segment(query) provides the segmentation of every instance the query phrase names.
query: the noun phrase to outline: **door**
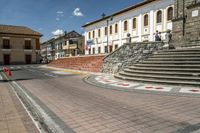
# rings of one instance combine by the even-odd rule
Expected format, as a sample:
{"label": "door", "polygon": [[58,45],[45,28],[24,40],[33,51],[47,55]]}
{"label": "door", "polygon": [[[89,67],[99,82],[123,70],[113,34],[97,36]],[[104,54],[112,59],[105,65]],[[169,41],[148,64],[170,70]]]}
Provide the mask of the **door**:
{"label": "door", "polygon": [[113,50],[113,46],[111,46],[113,45],[109,46],[109,52],[111,53]]}
{"label": "door", "polygon": [[26,64],[31,64],[31,55],[25,55],[25,58]]}
{"label": "door", "polygon": [[9,54],[5,54],[4,57],[4,65],[10,65],[10,55]]}

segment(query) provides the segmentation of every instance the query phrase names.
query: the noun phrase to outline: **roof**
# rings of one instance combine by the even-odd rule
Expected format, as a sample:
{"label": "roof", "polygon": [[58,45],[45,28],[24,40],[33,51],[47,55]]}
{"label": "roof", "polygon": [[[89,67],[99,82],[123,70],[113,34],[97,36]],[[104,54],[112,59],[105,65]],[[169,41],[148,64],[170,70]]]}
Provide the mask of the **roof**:
{"label": "roof", "polygon": [[72,38],[81,37],[83,36],[77,32],[73,30],[74,31],[69,32],[64,35],[61,36],[57,38],[51,38],[51,39],[44,42],[41,44],[43,45],[47,43],[50,43],[54,41],[58,40],[62,38],[68,39]]}
{"label": "roof", "polygon": [[108,19],[109,18],[123,13],[131,10],[142,6],[153,2],[155,1],[159,1],[157,0],[146,0],[144,1],[139,3],[126,8],[120,11],[114,13],[108,16],[106,16],[102,18],[88,23],[82,26],[82,27],[86,27],[101,21],[104,20]]}
{"label": "roof", "polygon": [[42,36],[42,34],[29,28],[24,26],[20,26],[6,25],[0,25],[0,33],[7,34],[11,34],[26,35],[41,36]]}

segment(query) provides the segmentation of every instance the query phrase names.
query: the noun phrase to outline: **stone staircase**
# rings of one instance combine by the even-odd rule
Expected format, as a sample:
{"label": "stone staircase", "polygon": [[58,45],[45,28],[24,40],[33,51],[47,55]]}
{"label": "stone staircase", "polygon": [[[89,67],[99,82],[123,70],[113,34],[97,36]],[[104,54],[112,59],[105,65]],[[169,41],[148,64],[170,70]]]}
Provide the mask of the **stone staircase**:
{"label": "stone staircase", "polygon": [[200,84],[200,47],[195,47],[197,48],[185,48],[170,50],[165,50],[159,51],[156,53],[152,55],[147,59],[137,64],[132,65],[115,75],[116,78],[133,81],[147,82],[158,83],[163,83],[181,85],[186,85],[199,86]]}

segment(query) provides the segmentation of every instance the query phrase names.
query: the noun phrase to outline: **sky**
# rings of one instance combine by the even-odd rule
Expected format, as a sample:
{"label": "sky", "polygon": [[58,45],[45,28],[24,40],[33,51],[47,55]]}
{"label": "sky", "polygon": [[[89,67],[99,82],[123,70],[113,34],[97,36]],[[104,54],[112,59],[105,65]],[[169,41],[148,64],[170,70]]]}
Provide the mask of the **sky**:
{"label": "sky", "polygon": [[115,12],[142,1],[143,0],[0,0],[0,6],[1,4],[0,13],[0,24],[26,26],[36,31],[40,32],[43,36],[41,40],[43,42],[52,38],[54,35],[62,33],[64,31],[70,32],[70,31],[74,30],[83,35],[84,31],[82,25],[95,20],[101,18],[102,13],[109,15]]}

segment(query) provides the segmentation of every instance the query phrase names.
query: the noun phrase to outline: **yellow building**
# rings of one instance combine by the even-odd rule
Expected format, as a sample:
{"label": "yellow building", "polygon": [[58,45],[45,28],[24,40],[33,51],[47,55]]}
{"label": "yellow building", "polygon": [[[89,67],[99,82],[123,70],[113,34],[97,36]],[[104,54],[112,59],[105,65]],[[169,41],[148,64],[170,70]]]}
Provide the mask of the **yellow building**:
{"label": "yellow building", "polygon": [[33,30],[27,27],[21,26],[1,25],[0,26],[0,65],[20,64],[26,64],[39,63],[40,59],[39,50],[40,52],[40,37],[42,36],[40,33]]}

